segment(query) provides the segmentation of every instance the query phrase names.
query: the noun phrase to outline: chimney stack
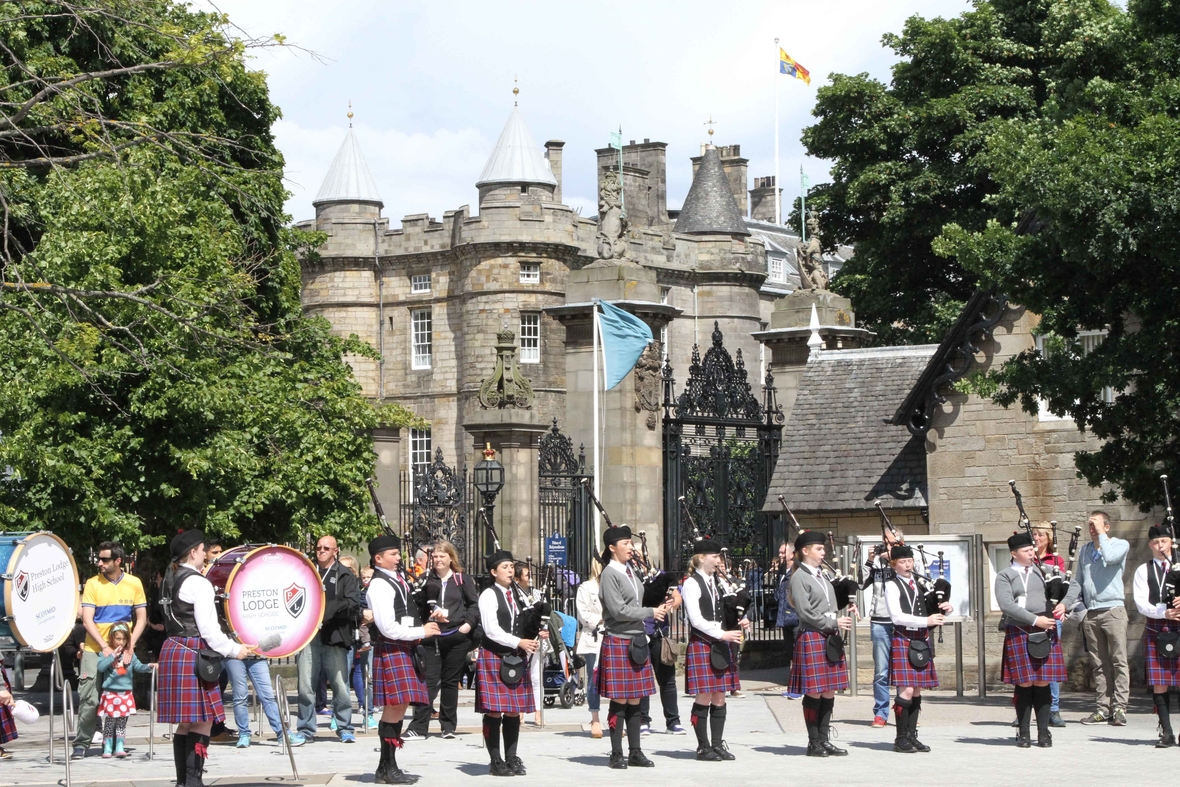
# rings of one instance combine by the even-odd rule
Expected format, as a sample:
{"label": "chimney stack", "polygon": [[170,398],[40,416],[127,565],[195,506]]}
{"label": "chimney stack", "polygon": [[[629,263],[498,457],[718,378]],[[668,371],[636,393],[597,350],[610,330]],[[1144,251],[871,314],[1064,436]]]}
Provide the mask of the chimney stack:
{"label": "chimney stack", "polygon": [[545,143],[546,155],[550,170],[557,183],[554,195],[554,201],[560,204],[562,203],[562,152],[565,142],[558,140],[550,140]]}

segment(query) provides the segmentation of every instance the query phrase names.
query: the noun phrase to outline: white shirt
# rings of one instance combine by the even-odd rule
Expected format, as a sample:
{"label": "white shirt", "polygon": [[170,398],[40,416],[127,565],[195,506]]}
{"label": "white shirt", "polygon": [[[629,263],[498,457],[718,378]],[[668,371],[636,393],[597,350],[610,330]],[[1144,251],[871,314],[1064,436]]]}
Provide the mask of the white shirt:
{"label": "white shirt", "polygon": [[[691,626],[698,631],[714,639],[720,639],[724,631],[720,622],[704,619],[700,609],[700,603],[702,592],[699,584],[695,579],[690,577],[682,586],[681,591],[684,603],[684,608]],[[714,583],[714,577],[698,570],[694,573],[701,576],[712,591],[710,595],[715,612],[720,609],[721,598]]]}
{"label": "white shirt", "polygon": [[509,610],[510,621],[514,622],[520,611],[513,598],[510,594],[510,590],[494,582],[492,587],[485,589],[479,596],[479,606],[481,621],[485,637],[502,646],[515,649],[519,646],[521,638],[513,635],[510,631],[505,631],[500,625],[498,617],[499,602],[496,593],[499,592],[504,598]]}
{"label": "white shirt", "polygon": [[375,569],[393,579],[400,591],[391,586],[388,582],[375,576],[369,585],[366,596],[369,607],[373,611],[374,622],[380,632],[386,639],[401,641],[415,641],[425,638],[424,626],[406,626],[397,616],[395,601],[399,596],[407,608],[411,602],[409,595],[409,589],[401,579],[394,573],[382,568]]}
{"label": "white shirt", "polygon": [[[1140,613],[1149,618],[1156,619],[1164,619],[1167,606],[1163,603],[1152,605],[1149,598],[1148,572],[1154,564],[1156,572],[1163,568],[1162,574],[1166,576],[1167,568],[1167,562],[1154,560],[1141,565],[1136,569],[1133,580],[1133,594],[1136,606]],[[1161,579],[1161,595],[1163,591]]]}
{"label": "white shirt", "polygon": [[222,629],[218,620],[214,590],[210,582],[196,569],[184,563],[180,570],[188,569],[197,575],[185,580],[176,596],[177,600],[193,605],[196,625],[208,648],[212,649],[227,658],[236,658],[240,651],[241,645],[228,636]]}
{"label": "white shirt", "polygon": [[[894,581],[890,580],[884,584],[884,592],[887,610],[892,621],[895,625],[908,628],[928,628],[927,617],[904,613],[901,601],[901,590]],[[897,578],[908,586],[912,582],[914,586],[914,599],[922,594],[922,590],[912,575],[908,579],[897,574]],[[911,608],[917,603],[911,603]]]}
{"label": "white shirt", "polygon": [[602,607],[600,595],[600,588],[598,580],[591,578],[581,583],[578,587],[575,603],[575,607],[578,620],[582,628],[576,650],[577,654],[599,654],[601,645],[601,632],[597,639],[593,633],[602,623]]}

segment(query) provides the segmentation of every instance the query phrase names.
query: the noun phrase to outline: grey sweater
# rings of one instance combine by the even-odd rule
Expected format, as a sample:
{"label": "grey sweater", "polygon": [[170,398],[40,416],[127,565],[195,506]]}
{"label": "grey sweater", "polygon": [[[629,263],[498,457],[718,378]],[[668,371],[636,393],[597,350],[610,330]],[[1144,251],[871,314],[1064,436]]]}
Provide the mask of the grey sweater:
{"label": "grey sweater", "polygon": [[606,634],[628,639],[635,635],[644,633],[643,621],[654,616],[653,608],[641,606],[642,584],[636,579],[630,580],[625,575],[608,565],[603,570],[599,579],[603,621]]}
{"label": "grey sweater", "polygon": [[818,569],[813,569],[805,565],[800,565],[798,569],[792,572],[789,583],[790,599],[800,619],[799,632],[816,631],[825,634],[830,634],[838,631],[834,588]]}
{"label": "grey sweater", "polygon": [[[1041,573],[1035,565],[1029,568],[1026,595],[1025,584],[1021,576],[1024,569],[1013,563],[998,574],[995,583],[995,594],[1002,613],[1001,626],[1014,625],[1032,626],[1037,616],[1048,616],[1052,614],[1046,610],[1045,582]],[[1020,602],[1021,596],[1025,598],[1023,606]]]}

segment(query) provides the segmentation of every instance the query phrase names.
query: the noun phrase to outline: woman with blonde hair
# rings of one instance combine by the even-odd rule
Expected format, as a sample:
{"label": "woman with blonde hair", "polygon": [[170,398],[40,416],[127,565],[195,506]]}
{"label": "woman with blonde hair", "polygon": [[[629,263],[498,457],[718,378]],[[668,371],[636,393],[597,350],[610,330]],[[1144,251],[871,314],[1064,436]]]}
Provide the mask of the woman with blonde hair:
{"label": "woman with blonde hair", "polygon": [[[1054,566],[1063,573],[1067,571],[1067,566],[1062,556],[1056,553],[1052,522],[1040,522],[1032,528],[1033,536],[1038,558],[1043,565]],[[1060,728],[1066,726],[1060,714],[1060,683],[1050,681],[1049,686],[1051,691],[1050,726]],[[1062,621],[1057,619],[1056,624],[1058,638],[1059,642],[1062,634]]]}
{"label": "woman with blonde hair", "polygon": [[600,650],[602,631],[602,609],[599,580],[602,570],[602,564],[597,560],[591,560],[590,576],[578,586],[575,602],[575,611],[581,630],[575,650],[576,654],[582,656],[586,665],[586,693],[587,705],[591,715],[591,737],[597,739],[602,738],[603,734],[600,718],[600,699],[597,689],[594,671]]}

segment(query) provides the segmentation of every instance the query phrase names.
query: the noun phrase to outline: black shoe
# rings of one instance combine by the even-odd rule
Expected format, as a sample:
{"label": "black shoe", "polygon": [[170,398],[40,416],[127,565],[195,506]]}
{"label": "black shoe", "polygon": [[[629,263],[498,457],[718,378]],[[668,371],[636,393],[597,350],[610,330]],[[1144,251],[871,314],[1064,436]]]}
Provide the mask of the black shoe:
{"label": "black shoe", "polygon": [[517,756],[513,756],[507,759],[506,763],[513,775],[522,776],[526,775],[526,769],[521,759]]}
{"label": "black shoe", "polygon": [[830,756],[845,756],[848,754],[848,750],[837,747],[828,740],[821,740],[820,745],[827,753]]}
{"label": "black shoe", "polygon": [[1161,731],[1157,743],[1155,744],[1155,748],[1169,748],[1177,745],[1177,741],[1175,737],[1171,732]]}
{"label": "black shoe", "polygon": [[1053,744],[1051,734],[1047,729],[1043,731],[1038,731],[1037,746],[1041,748],[1051,748]]}
{"label": "black shoe", "polygon": [[656,764],[646,757],[641,750],[635,750],[630,753],[628,760],[628,766],[651,768]]}
{"label": "black shoe", "polygon": [[931,751],[931,748],[927,745],[921,742],[912,732],[909,739],[915,751],[923,753],[927,753]]}
{"label": "black shoe", "polygon": [[509,765],[502,758],[497,755],[490,761],[489,772],[491,776],[508,777],[514,776],[514,773]]}
{"label": "black shoe", "polygon": [[696,759],[700,761],[710,761],[715,762],[723,759],[719,752],[717,752],[713,747],[697,747],[696,754]]}
{"label": "black shoe", "polygon": [[610,756],[610,767],[613,769],[627,769],[628,766],[626,757],[620,752],[612,752]]}
{"label": "black shoe", "polygon": [[829,753],[825,749],[819,741],[809,741],[806,752],[806,756],[813,757],[828,757]]}
{"label": "black shoe", "polygon": [[1031,740],[1029,734],[1018,734],[1016,741],[1017,748],[1031,748]]}
{"label": "black shoe", "polygon": [[419,778],[417,775],[410,774],[403,771],[399,768],[390,766],[386,772],[386,784],[415,784]]}
{"label": "black shoe", "polygon": [[723,761],[732,761],[736,759],[734,755],[730,751],[724,740],[713,746],[713,749]]}
{"label": "black shoe", "polygon": [[908,736],[901,735],[897,737],[893,746],[893,751],[900,753],[915,753],[917,750]]}

